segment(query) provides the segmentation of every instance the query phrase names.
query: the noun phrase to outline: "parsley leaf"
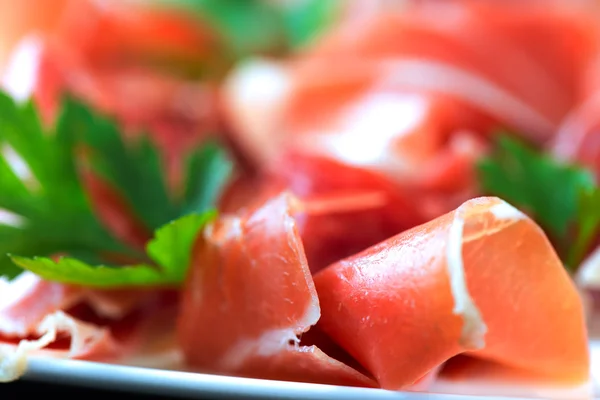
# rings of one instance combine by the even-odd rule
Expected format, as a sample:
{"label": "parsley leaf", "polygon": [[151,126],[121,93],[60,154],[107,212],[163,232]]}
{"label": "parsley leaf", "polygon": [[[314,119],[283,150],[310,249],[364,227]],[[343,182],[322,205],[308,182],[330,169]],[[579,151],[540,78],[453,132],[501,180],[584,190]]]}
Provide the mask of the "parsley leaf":
{"label": "parsley leaf", "polygon": [[180,206],[183,214],[195,212],[201,212],[211,207],[216,201],[221,193],[224,184],[232,172],[233,166],[228,157],[220,146],[215,142],[207,142],[202,148],[192,154],[187,161],[185,188],[184,196]]}
{"label": "parsley leaf", "polygon": [[340,6],[342,3],[337,0],[308,0],[301,2],[291,2],[287,9],[284,10],[284,20],[288,38],[292,48],[296,48],[304,45],[310,42],[314,39],[328,26],[334,21]]}
{"label": "parsley leaf", "polygon": [[[5,218],[0,221],[0,274],[12,277],[16,272],[6,254],[12,252],[27,256],[52,254],[60,252],[76,253],[86,260],[93,261],[98,260],[92,255],[100,252],[120,252],[132,254],[132,250],[128,249],[109,234],[94,214],[77,175],[73,158],[74,150],[74,139],[73,132],[59,129],[55,132],[47,132],[43,130],[36,111],[30,102],[18,107],[8,95],[0,94],[0,209],[14,216],[17,222],[11,223]],[[24,164],[23,168],[16,168],[19,163]]]}
{"label": "parsley leaf", "polygon": [[478,167],[480,186],[485,193],[500,197],[530,214],[557,244],[565,262],[570,268],[575,268],[583,257],[600,225],[600,189],[596,186],[593,175],[585,169],[578,166],[562,163],[548,155],[538,151],[507,135],[499,135],[496,150],[488,157],[480,161]]}
{"label": "parsley leaf", "polygon": [[501,136],[498,141],[497,151],[490,158],[482,160],[479,165],[480,177],[480,182],[484,191],[499,195],[509,202],[520,206],[533,213],[540,224],[559,238],[565,238],[569,224],[573,220],[578,208],[579,194],[582,189],[589,189],[594,187],[594,180],[592,175],[584,169],[569,165],[562,164],[547,155],[540,154],[514,139],[507,136]]}
{"label": "parsley leaf", "polygon": [[79,132],[81,141],[87,145],[89,162],[91,168],[115,187],[125,198],[134,209],[140,219],[151,231],[180,216],[192,212],[202,212],[210,208],[215,202],[232,170],[232,163],[225,151],[217,142],[211,141],[192,151],[184,161],[186,165],[185,188],[185,195],[183,199],[174,198],[169,192],[158,150],[145,134],[136,142],[126,144],[115,122],[108,118],[93,112],[88,106],[69,98],[65,103],[64,119],[65,131]]}
{"label": "parsley leaf", "polygon": [[178,216],[178,211],[169,196],[158,151],[150,142],[146,134],[139,141],[127,146],[115,123],[103,116],[93,113],[90,108],[71,98],[65,100],[61,129],[68,132],[78,132],[81,136],[81,140],[88,146],[91,168],[118,189],[123,196],[135,207],[135,211],[148,228],[153,230]]}
{"label": "parsley leaf", "polygon": [[176,6],[193,12],[210,23],[217,32],[225,39],[226,45],[237,59],[257,53],[279,54],[293,50],[305,44],[311,40],[333,22],[342,3],[337,0],[308,0],[300,2],[277,3],[264,0],[154,0],[159,4],[172,7]]}
{"label": "parsley leaf", "polygon": [[567,264],[573,267],[577,266],[582,262],[594,239],[600,231],[600,188],[595,187],[593,188],[582,188],[579,194],[578,211],[576,217],[577,235],[569,252],[567,260]]}
{"label": "parsley leaf", "polygon": [[169,7],[176,6],[193,12],[210,24],[220,35],[225,40],[227,48],[238,58],[258,51],[270,50],[281,46],[284,31],[281,19],[276,6],[261,0],[172,0],[157,0],[157,4]]}
{"label": "parsley leaf", "polygon": [[179,283],[184,280],[189,263],[193,245],[201,229],[209,222],[215,219],[217,214],[214,210],[210,210],[201,214],[190,214],[182,217],[158,229],[155,233],[154,239],[149,242],[146,248],[149,257],[164,269],[169,277],[175,282]]}
{"label": "parsley leaf", "polygon": [[[55,127],[43,128],[32,102],[21,105],[16,103],[7,95],[0,91],[0,276],[14,277],[22,270],[12,262],[19,259],[20,266],[28,269],[41,268],[45,275],[73,274],[75,280],[86,265],[102,265],[109,259],[126,258],[143,264],[148,258],[143,252],[120,242],[96,216],[80,176],[82,146],[86,150],[84,159],[94,172],[104,178],[131,207],[150,232],[162,227],[167,233],[176,234],[181,228],[171,232],[163,226],[189,213],[201,214],[212,208],[232,169],[232,164],[224,149],[215,141],[191,150],[187,163],[184,195],[177,197],[168,192],[158,150],[147,138],[134,143],[125,142],[115,123],[110,119],[95,112],[86,105],[71,98],[65,100]],[[66,253],[71,259],[63,259],[57,265],[65,271],[51,272],[54,261],[39,259],[33,261],[32,257],[50,257]],[[142,282],[151,279],[139,271]],[[100,268],[109,276],[112,270]],[[6,254],[15,254],[12,261]],[[171,251],[178,251],[173,245]]]}
{"label": "parsley leaf", "polygon": [[72,284],[90,287],[103,288],[135,287],[144,286],[176,286],[182,283],[185,278],[190,261],[193,243],[201,229],[217,215],[214,211],[208,211],[202,214],[193,214],[185,216],[158,229],[155,233],[155,237],[147,245],[147,254],[158,266],[146,264],[113,267],[101,265],[90,265],[77,259],[69,257],[63,257],[56,261],[45,257],[38,257],[28,258],[17,256],[11,256],[12,261],[22,268],[30,271],[47,280],[68,284]]}

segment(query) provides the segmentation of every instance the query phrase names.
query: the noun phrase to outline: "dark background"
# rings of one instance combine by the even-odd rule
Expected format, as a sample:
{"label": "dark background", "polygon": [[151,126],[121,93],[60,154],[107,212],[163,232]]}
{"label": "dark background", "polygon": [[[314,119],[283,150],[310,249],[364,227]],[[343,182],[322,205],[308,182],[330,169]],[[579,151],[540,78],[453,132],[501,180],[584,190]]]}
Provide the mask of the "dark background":
{"label": "dark background", "polygon": [[[63,396],[68,395],[74,398],[94,395],[98,396],[109,396],[112,398],[141,399],[153,400],[162,399],[174,399],[170,397],[155,395],[141,395],[128,392],[113,390],[101,390],[91,389],[73,386],[65,386],[34,382],[30,381],[19,381],[14,383],[0,384],[0,399],[5,400],[21,400],[29,398],[35,398],[43,394],[47,400],[51,396],[55,396],[55,398],[64,398]],[[195,399],[213,399],[209,397],[195,397]]]}

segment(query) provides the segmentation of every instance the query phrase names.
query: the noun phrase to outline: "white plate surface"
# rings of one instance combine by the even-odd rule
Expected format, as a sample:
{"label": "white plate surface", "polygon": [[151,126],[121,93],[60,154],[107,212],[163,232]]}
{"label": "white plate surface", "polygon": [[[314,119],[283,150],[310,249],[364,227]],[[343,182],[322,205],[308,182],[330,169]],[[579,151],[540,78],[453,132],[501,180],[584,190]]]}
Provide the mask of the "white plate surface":
{"label": "white plate surface", "polygon": [[[146,368],[123,365],[116,365],[84,361],[47,358],[33,358],[29,361],[27,373],[23,379],[97,388],[107,388],[138,393],[166,395],[170,397],[192,398],[202,396],[214,398],[239,398],[333,400],[346,399],[350,400],[371,399],[377,400],[396,399],[416,400],[425,399],[453,400],[462,398],[511,399],[539,397],[564,397],[548,388],[530,387],[491,386],[485,383],[477,382],[467,385],[441,381],[432,388],[436,393],[414,393],[300,383],[241,378],[184,372],[154,368]],[[600,397],[600,341],[595,339],[592,343],[592,368],[596,395]],[[573,395],[565,393],[565,398]]]}

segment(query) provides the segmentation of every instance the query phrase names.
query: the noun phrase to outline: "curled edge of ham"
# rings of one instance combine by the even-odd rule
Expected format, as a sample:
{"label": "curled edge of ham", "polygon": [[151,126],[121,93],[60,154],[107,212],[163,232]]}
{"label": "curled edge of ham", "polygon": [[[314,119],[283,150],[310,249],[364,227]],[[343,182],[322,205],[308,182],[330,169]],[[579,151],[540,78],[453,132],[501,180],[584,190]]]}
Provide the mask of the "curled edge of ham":
{"label": "curled edge of ham", "polygon": [[116,352],[119,346],[114,340],[107,329],[91,324],[85,323],[67,315],[63,311],[58,311],[45,317],[35,328],[36,333],[42,336],[35,340],[21,340],[18,345],[0,344],[0,382],[8,382],[16,380],[25,373],[29,357],[38,353],[57,339],[58,335],[67,332],[71,339],[70,349],[61,351],[53,350],[47,350],[43,351],[44,356],[77,358],[82,357],[90,357],[96,354]]}
{"label": "curled edge of ham", "polygon": [[[593,365],[598,362],[592,357],[591,380],[578,386],[567,387],[559,386],[530,385],[514,382],[508,387],[505,383],[476,377],[467,384],[447,379],[442,376],[430,383],[429,390],[441,393],[453,393],[474,396],[484,396],[493,393],[497,395],[516,396],[529,396],[545,398],[583,399],[588,398],[596,381],[600,382],[596,377]],[[487,328],[477,307],[468,292],[464,276],[461,252],[463,240],[468,241],[474,239],[461,235],[464,222],[461,216],[461,206],[457,209],[449,232],[447,258],[452,293],[455,300],[454,313],[459,314],[458,310],[463,310],[462,314],[464,323],[462,335],[476,340],[475,345],[481,348],[485,347],[483,341]],[[503,200],[489,210],[498,220],[515,221],[526,218],[526,215]],[[600,247],[595,256],[595,266],[600,267]],[[600,268],[598,268],[595,278],[600,280]],[[464,335],[468,331],[472,335]]]}
{"label": "curled edge of ham", "polygon": [[[113,336],[109,328],[80,320],[64,311],[81,303],[87,304],[100,317],[116,321],[138,308],[148,297],[139,293],[126,291],[106,292],[48,282],[29,272],[24,272],[10,282],[0,277],[0,382],[8,382],[19,378],[25,371],[28,357],[36,355],[61,358],[110,359],[115,361],[131,355],[137,348],[138,328],[124,341]],[[54,349],[46,348],[61,337],[71,338],[68,348]],[[2,343],[2,337],[12,341]],[[11,343],[16,339],[22,339],[16,344]],[[136,340],[134,347],[129,339]]]}
{"label": "curled edge of ham", "polygon": [[[321,316],[319,301],[303,251],[293,216],[300,204],[298,200],[287,192],[282,192],[254,209],[241,211],[237,214],[223,216],[205,229],[196,251],[184,293],[183,307],[179,317],[180,344],[191,368],[200,368],[203,372],[233,374],[257,378],[374,387],[375,383],[368,377],[342,362],[330,356],[315,345],[303,345],[299,337],[317,323]],[[279,268],[281,275],[294,280],[280,287],[283,298],[294,298],[296,308],[272,320],[269,313],[256,315],[252,321],[256,326],[249,327],[240,321],[247,321],[254,311],[253,304],[266,300],[261,297],[270,283],[252,281],[256,277],[254,269],[262,266],[262,273],[274,272],[273,268]],[[254,297],[250,305],[222,289],[223,282],[234,284],[228,280],[234,270],[237,277],[243,276]],[[262,234],[270,236],[261,240],[273,246],[283,245],[291,260],[287,262],[283,254],[273,253],[274,261],[259,263],[263,255],[254,248],[252,241]],[[227,337],[215,335],[214,331],[202,328],[215,323],[229,326]],[[225,259],[204,259],[204,264],[198,263],[197,255],[204,252],[222,254]],[[237,246],[244,250],[233,266],[227,254],[236,252]],[[223,304],[219,310],[208,305],[216,302]],[[275,305],[285,308],[286,302]]]}
{"label": "curled edge of ham", "polygon": [[[489,304],[478,303],[476,299],[483,295],[480,288],[473,288],[475,303],[472,299],[464,278],[465,268],[461,254],[463,246],[470,246],[485,236],[501,231],[508,227],[513,226],[516,222],[526,220],[526,216],[518,210],[507,203],[498,199],[487,198],[473,199],[466,203],[464,210],[462,206],[455,210],[447,221],[446,240],[444,255],[446,272],[449,280],[453,303],[453,314],[462,316],[462,326],[459,337],[461,351],[468,355],[475,349],[480,346],[484,352],[474,352],[484,358],[502,363],[501,358],[497,359],[492,348],[491,352],[485,353],[489,344],[482,341],[486,338],[486,322],[490,323],[490,330],[494,329],[490,337],[490,346],[496,346],[498,342],[499,325],[497,320],[483,321],[482,315],[487,318],[492,316],[493,310]],[[370,273],[368,268],[360,269],[360,262],[346,261],[338,264],[334,265],[330,271],[325,270],[320,272],[316,279],[318,290],[331,290],[336,293],[323,300],[325,315],[329,316],[324,327],[327,333],[331,334],[334,340],[340,340],[343,347],[357,357],[359,361],[368,364],[372,359],[375,364],[379,363],[380,353],[363,353],[359,352],[351,345],[352,339],[344,338],[345,334],[340,328],[341,324],[332,316],[340,303],[346,301],[353,302],[354,297],[361,297],[351,290],[362,293],[364,289],[362,283],[367,282],[371,279],[381,279],[379,270]],[[553,382],[523,382],[523,376],[519,376],[519,372],[527,370],[522,368],[532,368],[531,372],[535,372],[535,365],[521,365],[506,363],[507,367],[511,368],[515,367],[515,391],[534,393],[541,393],[550,398],[563,398],[562,394],[576,397],[580,394],[584,396],[590,393],[591,383],[586,379],[581,379],[576,382],[564,384],[560,383],[555,388]],[[487,209],[483,210],[487,214],[492,214],[497,224],[492,230],[481,230],[463,231],[463,227],[468,228],[471,220],[464,221],[468,218],[478,218],[476,213],[469,216],[468,206],[482,204],[487,201],[492,202]],[[477,370],[473,370],[476,377],[481,378],[472,389],[476,391],[481,390],[478,394],[485,393],[485,388],[492,388],[503,384],[507,386],[507,381],[493,381],[489,379],[490,373],[479,374]],[[454,382],[450,381],[443,382],[444,388],[454,385],[454,392],[470,391],[467,382]],[[379,321],[386,321],[398,314],[391,313],[379,315]],[[376,343],[379,339],[375,336],[369,338],[370,333],[366,332],[362,338],[367,338],[365,345],[369,345],[368,340],[375,340],[371,344]],[[353,315],[349,312],[350,320],[355,322],[360,320],[360,315]],[[365,253],[362,257],[366,260],[374,254],[378,254],[376,249],[373,253]],[[361,308],[369,306],[369,302],[360,302],[355,306]],[[565,282],[566,276],[560,278],[562,272],[558,272],[556,276],[558,281]],[[511,387],[507,387],[504,392],[514,395],[511,380]],[[504,370],[498,370],[496,376],[506,375]],[[437,391],[443,385],[434,385],[431,389]],[[388,286],[384,283],[376,290],[381,290]],[[473,265],[466,269],[470,269],[473,274]],[[341,282],[345,282],[340,287],[336,286]],[[385,365],[376,367],[386,369]],[[420,233],[414,233],[418,239]],[[562,357],[558,354],[551,357]],[[478,307],[482,307],[483,315]],[[579,350],[583,351],[583,347],[579,346]],[[379,328],[373,328],[373,333]],[[378,377],[377,371],[372,371]],[[441,380],[445,377],[443,371]],[[396,385],[388,388],[395,389]],[[530,225],[530,229],[537,230]],[[357,325],[350,322],[351,326]],[[410,233],[406,237],[412,237]],[[360,259],[361,255],[355,256]],[[468,214],[463,215],[463,211]]]}

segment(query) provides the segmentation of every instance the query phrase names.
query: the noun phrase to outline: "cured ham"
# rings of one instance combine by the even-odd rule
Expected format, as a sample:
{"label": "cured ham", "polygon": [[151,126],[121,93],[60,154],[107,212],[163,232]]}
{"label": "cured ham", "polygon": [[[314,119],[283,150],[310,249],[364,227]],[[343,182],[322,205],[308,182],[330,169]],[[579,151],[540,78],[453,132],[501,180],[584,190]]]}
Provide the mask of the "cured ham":
{"label": "cured ham", "polygon": [[[348,120],[349,108],[368,111],[373,93],[417,91],[435,104],[441,95],[448,96],[460,111],[453,110],[449,113],[463,129],[476,128],[485,134],[486,120],[471,124],[481,119],[481,113],[493,117],[494,123],[516,128],[532,140],[543,141],[548,139],[570,109],[580,98],[580,78],[597,48],[595,24],[590,16],[597,12],[590,2],[554,3],[550,6],[537,2],[515,5],[505,3],[450,1],[442,4],[425,2],[406,7],[399,12],[380,12],[350,21],[328,35],[319,43],[296,59],[280,65],[250,64],[233,74],[224,92],[230,115],[242,143],[264,143],[278,135],[295,136],[314,134],[314,139],[328,140],[326,133],[342,135],[353,126]],[[370,126],[371,137],[385,137],[386,132],[401,141],[409,121],[404,118],[380,118]],[[427,136],[451,136],[456,127],[444,124],[442,105],[427,118],[434,129]],[[407,116],[428,108],[406,101],[396,107],[397,117],[404,108]],[[257,115],[269,109],[271,118],[262,118],[263,128],[258,127]],[[251,116],[244,107],[259,105],[259,110]],[[561,42],[548,42],[547,37],[561,37]],[[255,160],[262,161],[266,154],[253,154]],[[439,11],[452,17],[439,21]],[[250,91],[251,85],[260,85],[261,90]],[[282,123],[273,128],[273,119]],[[376,120],[375,115],[363,123]],[[260,152],[258,147],[246,151]],[[344,69],[335,68],[342,62]],[[248,131],[243,130],[248,119]],[[402,103],[400,97],[392,100]],[[507,62],[497,62],[500,57]]]}
{"label": "cured ham", "polygon": [[[0,37],[1,84],[19,101],[33,95],[45,124],[55,123],[62,94],[72,94],[100,112],[115,118],[128,141],[146,129],[162,155],[174,207],[165,219],[184,216],[156,231],[154,243],[147,216],[154,204],[138,210],[118,194],[128,183],[110,183],[81,164],[64,179],[81,178],[82,190],[69,197],[90,205],[107,234],[123,244],[124,254],[140,254],[139,259],[105,252],[119,246],[84,243],[106,263],[127,265],[151,264],[164,273],[148,281],[126,280],[146,288],[96,289],[55,283],[26,272],[9,282],[0,277],[0,382],[20,378],[29,356],[62,357],[246,377],[409,391],[444,390],[456,382],[486,380],[499,384],[537,382],[554,386],[544,397],[565,397],[571,388],[589,390],[591,368],[587,322],[593,317],[593,297],[577,289],[542,229],[530,217],[497,197],[481,197],[476,165],[491,150],[497,128],[507,128],[538,149],[551,149],[557,157],[600,171],[597,107],[600,8],[590,0],[513,2],[454,0],[444,2],[355,0],[339,8],[345,14],[327,35],[285,60],[254,60],[235,69],[217,90],[230,59],[224,43],[206,23],[173,10],[152,8],[136,3],[60,0],[54,9],[40,8],[40,19],[14,20],[15,36],[35,27],[40,35],[22,40],[6,66],[4,55],[17,36]],[[222,134],[238,158],[236,173],[218,203],[219,217],[194,224],[205,216],[186,214],[214,204],[207,193],[227,178],[210,174],[211,157],[195,159],[188,188],[182,185],[183,158],[213,134]],[[583,264],[575,280],[581,286],[600,287],[600,250],[595,250]],[[6,163],[39,161],[38,172],[47,161],[6,144]],[[52,262],[32,259],[24,267],[68,282],[66,262],[51,275],[42,273]],[[77,263],[90,273],[78,283],[96,285],[93,266]],[[35,222],[36,216],[0,209],[0,214]],[[62,184],[60,173],[50,175],[43,189]],[[154,199],[143,183],[154,179],[139,179],[142,198]],[[54,214],[50,204],[51,223],[79,218]],[[31,208],[45,200],[32,194]],[[0,3],[0,26],[3,19],[6,4]],[[189,264],[189,241],[195,238]]]}
{"label": "cured ham", "polygon": [[[159,10],[129,3],[125,7],[121,2],[84,0],[57,2],[52,27],[39,33],[33,25],[22,33],[38,34],[35,60],[23,60],[19,66],[13,66],[20,74],[31,69],[31,65],[37,66],[28,79],[31,92],[22,95],[26,97],[33,95],[46,121],[54,121],[61,98],[67,93],[77,96],[96,108],[117,118],[125,127],[131,137],[143,131],[148,132],[162,150],[171,180],[176,188],[179,177],[180,158],[190,148],[201,141],[211,132],[216,130],[219,122],[215,108],[216,85],[208,80],[194,79],[186,69],[191,65],[202,67],[210,72],[219,48],[218,39],[205,27],[177,11]],[[14,46],[14,54],[18,54],[19,46],[29,46],[34,38],[28,36]],[[4,65],[13,63],[10,58]]]}
{"label": "cured ham", "polygon": [[[454,211],[331,265],[311,278],[294,216],[302,207],[301,203],[285,193],[265,201],[261,206],[223,217],[207,228],[196,244],[191,270],[186,285],[178,327],[182,349],[189,363],[205,372],[328,383],[367,384],[359,371],[364,371],[385,389],[409,388],[451,358],[462,353],[571,384],[587,383],[589,375],[589,358],[584,314],[577,291],[541,229],[531,219],[498,198],[479,198],[466,202]],[[329,358],[315,347],[303,347],[303,335],[314,324],[352,357],[338,355],[339,360],[358,360],[358,372]],[[491,257],[487,256],[492,249],[503,249]]]}
{"label": "cured ham", "polygon": [[71,286],[45,281],[30,273],[26,272],[10,282],[0,279],[0,382],[11,381],[21,376],[25,370],[27,357],[41,354],[45,356],[79,358],[90,360],[116,360],[133,354],[141,348],[150,334],[146,331],[152,324],[152,319],[149,313],[161,315],[163,325],[168,319],[161,310],[172,307],[173,301],[168,301],[168,293],[145,290],[118,290],[100,291]]}
{"label": "cured ham", "polygon": [[[46,33],[53,31],[59,23],[63,9],[70,0],[55,0],[51,2],[36,0],[26,0],[16,3],[9,1],[4,1],[0,2],[0,26],[2,26],[2,34],[0,38],[0,72],[1,74],[8,59],[16,44],[21,40],[22,36],[26,35],[32,31]],[[34,8],[36,12],[30,12]]]}
{"label": "cured ham", "polygon": [[184,290],[178,325],[180,343],[188,363],[200,371],[266,378],[348,385],[373,386],[373,382],[361,373],[328,356],[315,346],[302,346],[299,337],[318,321],[320,313],[319,302],[292,214],[294,205],[292,196],[283,194],[269,200],[259,207],[236,215],[225,216],[207,227],[196,243],[190,272]]}
{"label": "cured ham", "polygon": [[322,312],[319,326],[372,373],[384,388],[397,389],[411,383],[425,372],[456,355],[462,353],[568,384],[581,384],[589,380],[589,355],[583,307],[577,291],[545,235],[534,222],[506,203],[496,198],[478,198],[467,202],[454,211],[389,239],[358,254],[332,265],[315,275],[314,280],[319,296]]}
{"label": "cured ham", "polygon": [[[309,217],[301,231],[310,265],[315,271],[404,230],[448,212],[479,193],[474,168],[475,162],[488,152],[492,132],[500,126],[517,130],[529,140],[539,144],[547,142],[581,95],[579,78],[587,68],[597,46],[596,24],[588,17],[597,11],[590,5],[553,3],[549,6],[534,2],[516,5],[496,2],[472,2],[452,1],[443,3],[416,2],[401,9],[369,12],[365,17],[350,18],[296,58],[282,63],[256,62],[242,66],[233,73],[223,89],[224,109],[237,145],[263,176],[260,180],[275,180],[304,200],[319,197],[378,193],[385,201],[375,209],[338,216]],[[363,221],[364,230],[353,229],[352,220]],[[329,244],[328,237],[342,242]],[[449,16],[440,22],[439,13]]]}
{"label": "cured ham", "polygon": [[591,63],[587,72],[582,80],[584,97],[570,112],[561,125],[554,140],[550,145],[550,149],[555,157],[563,161],[576,162],[589,168],[594,174],[597,180],[600,179],[600,142],[598,132],[600,128],[600,120],[597,115],[600,108],[600,75],[597,70],[600,65],[600,57],[597,56],[593,63]]}

